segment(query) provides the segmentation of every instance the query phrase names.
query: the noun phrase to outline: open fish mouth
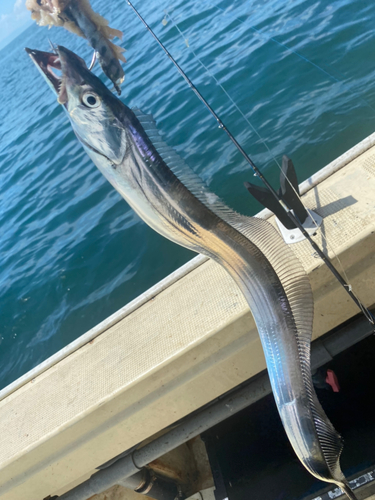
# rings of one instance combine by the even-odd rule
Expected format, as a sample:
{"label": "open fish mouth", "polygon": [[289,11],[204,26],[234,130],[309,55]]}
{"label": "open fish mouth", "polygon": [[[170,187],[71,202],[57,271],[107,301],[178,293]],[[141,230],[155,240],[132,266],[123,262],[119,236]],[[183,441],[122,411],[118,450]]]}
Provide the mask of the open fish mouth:
{"label": "open fish mouth", "polygon": [[67,87],[68,82],[76,82],[83,79],[79,76],[85,71],[89,73],[86,63],[81,57],[62,46],[52,46],[54,52],[45,52],[27,48],[25,49],[40,72],[58,98],[59,103],[66,106],[68,100]]}
{"label": "open fish mouth", "polygon": [[52,53],[35,50],[34,49],[24,48],[29,55],[37,67],[49,84],[54,91],[56,95],[60,98],[63,88],[63,78],[62,67],[60,57],[57,48],[56,53]]}

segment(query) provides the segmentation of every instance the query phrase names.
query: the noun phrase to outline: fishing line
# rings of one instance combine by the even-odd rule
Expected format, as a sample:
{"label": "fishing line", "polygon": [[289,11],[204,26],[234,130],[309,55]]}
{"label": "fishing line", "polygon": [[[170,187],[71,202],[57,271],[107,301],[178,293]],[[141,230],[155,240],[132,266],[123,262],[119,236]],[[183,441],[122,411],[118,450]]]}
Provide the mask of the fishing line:
{"label": "fishing line", "polygon": [[[263,144],[271,157],[277,165],[280,171],[294,192],[301,202],[303,204],[301,197],[281,167],[276,158],[271,151],[266,142],[260,134],[248,119],[224,87],[215,76],[202,61],[189,43],[186,36],[172,16],[165,8],[164,13],[163,25],[167,25],[167,16],[181,36],[187,46],[193,54],[196,59],[205,70],[208,75],[212,78],[225,94],[231,102]],[[320,230],[319,233],[327,247],[333,254],[338,263],[345,280],[348,284],[344,286],[352,292],[360,303],[358,295],[354,292],[344,267],[332,244],[328,240],[324,234],[323,230]],[[312,212],[309,208],[305,207],[311,219],[318,230],[320,229],[313,216]],[[369,321],[371,322],[366,310],[361,307],[362,312]]]}
{"label": "fishing line", "polygon": [[236,139],[225,126],[221,119],[191,81],[170,53],[130,1],[126,0],[129,5],[174,65],[192,90],[207,108],[216,120],[220,129],[226,132],[229,138],[248,163],[254,172],[261,180],[270,192],[280,204],[283,208],[288,216],[299,229],[325,263],[329,269],[359,308],[362,311],[367,311],[366,318],[373,324],[375,324],[375,318],[371,313],[359,300],[353,293],[350,286],[346,282],[330,261],[329,259],[310,236],[300,222],[295,216],[289,207],[281,200],[279,196]]}
{"label": "fishing line", "polygon": [[267,41],[271,41],[284,48],[298,57],[302,60],[313,66],[331,79],[338,83],[340,83],[347,92],[360,100],[364,104],[367,106],[375,113],[375,108],[360,94],[350,89],[350,88],[344,81],[339,79],[317,64],[299,52],[293,49],[284,43],[280,42],[275,38],[268,35],[259,30],[253,26],[249,25],[244,21],[238,18],[233,14],[230,13],[226,10],[210,2],[205,3],[225,14],[231,16],[235,20],[242,24],[246,25],[253,31],[259,35],[259,36]]}
{"label": "fishing line", "polygon": [[[216,83],[222,90],[250,127],[262,142],[272,158],[277,165],[280,171],[296,195],[302,202],[301,197],[281,167],[276,158],[271,151],[266,142],[242,111],[223,86],[215,76],[202,61],[188,42],[188,39],[185,34],[181,29],[168,11],[165,8],[164,12],[165,16],[163,21],[168,17],[180,34],[186,45],[191,51],[195,57],[205,70],[209,76],[213,78]],[[334,249],[328,241],[322,231],[321,235],[328,248],[329,247],[340,266],[344,275],[345,280],[348,281],[348,277],[342,264]],[[309,209],[305,207],[311,219],[317,228],[319,228]],[[352,290],[350,283],[348,286]]]}
{"label": "fishing line", "polygon": [[[207,67],[199,57],[191,46],[188,43],[187,46],[190,50],[196,59],[206,71],[208,75],[212,78],[225,94],[233,105],[241,115],[246,122],[249,126],[252,131],[256,134],[259,139],[263,144],[271,157],[275,162],[282,172],[281,166],[264,139],[242,111],[230,95],[219,81],[211,71]],[[165,16],[169,18],[184,40],[185,44],[188,39],[185,36],[185,35],[176,22],[168,12],[167,10],[164,10]]]}
{"label": "fishing line", "polygon": [[[343,275],[347,284],[344,285],[344,288],[348,290],[357,298],[359,307],[366,318],[371,324],[374,324],[374,317],[368,309],[364,307],[360,300],[358,296],[353,290],[353,288],[349,281],[348,276],[343,265],[332,244],[328,240],[324,234],[323,230],[321,229],[319,227],[313,216],[312,212],[309,208],[305,207],[305,208],[318,231],[320,229],[319,233],[324,241],[328,249],[332,252],[340,267]],[[302,201],[301,197],[287,177],[283,172],[285,177],[295,193],[299,198]]]}

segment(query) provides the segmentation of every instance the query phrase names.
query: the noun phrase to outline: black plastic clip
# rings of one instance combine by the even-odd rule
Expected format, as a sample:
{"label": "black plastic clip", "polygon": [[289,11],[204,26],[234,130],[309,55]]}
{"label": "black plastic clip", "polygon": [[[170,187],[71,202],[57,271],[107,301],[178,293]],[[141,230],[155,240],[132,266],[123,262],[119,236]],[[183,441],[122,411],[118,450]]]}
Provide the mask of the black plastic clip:
{"label": "black plastic clip", "polygon": [[[282,157],[282,164],[280,178],[280,188],[278,192],[279,198],[291,209],[302,225],[306,221],[308,214],[300,199],[299,187],[296,172],[292,160],[285,155]],[[272,211],[282,224],[289,230],[298,228],[288,216],[287,213],[271,192],[266,188],[245,181],[244,185],[253,197],[265,207]]]}

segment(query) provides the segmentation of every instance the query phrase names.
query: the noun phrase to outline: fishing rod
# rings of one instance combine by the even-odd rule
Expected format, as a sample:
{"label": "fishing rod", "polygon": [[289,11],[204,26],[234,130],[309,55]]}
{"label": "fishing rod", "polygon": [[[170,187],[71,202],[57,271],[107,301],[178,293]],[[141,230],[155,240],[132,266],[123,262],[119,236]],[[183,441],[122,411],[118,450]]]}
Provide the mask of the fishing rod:
{"label": "fishing rod", "polygon": [[345,280],[337,270],[329,259],[310,236],[299,220],[294,214],[288,205],[273,188],[236,139],[226,127],[223,122],[186,74],[164,45],[131,2],[130,0],[126,0],[129,5],[174,65],[192,90],[210,112],[216,120],[219,128],[226,132],[229,138],[245,159],[252,169],[255,175],[260,179],[284,210],[289,218],[301,232],[324,262],[332,273],[367,319],[373,326],[375,323],[375,316],[361,302],[352,291],[352,287]]}

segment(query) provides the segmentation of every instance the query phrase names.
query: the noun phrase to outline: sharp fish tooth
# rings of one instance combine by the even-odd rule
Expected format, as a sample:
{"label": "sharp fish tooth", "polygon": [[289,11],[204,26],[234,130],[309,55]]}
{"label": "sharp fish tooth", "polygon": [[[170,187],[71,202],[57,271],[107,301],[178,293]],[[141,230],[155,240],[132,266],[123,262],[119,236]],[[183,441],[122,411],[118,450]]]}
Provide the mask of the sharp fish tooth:
{"label": "sharp fish tooth", "polygon": [[90,65],[88,69],[91,71],[93,68],[95,64],[97,57],[97,55],[96,51],[94,51]]}

